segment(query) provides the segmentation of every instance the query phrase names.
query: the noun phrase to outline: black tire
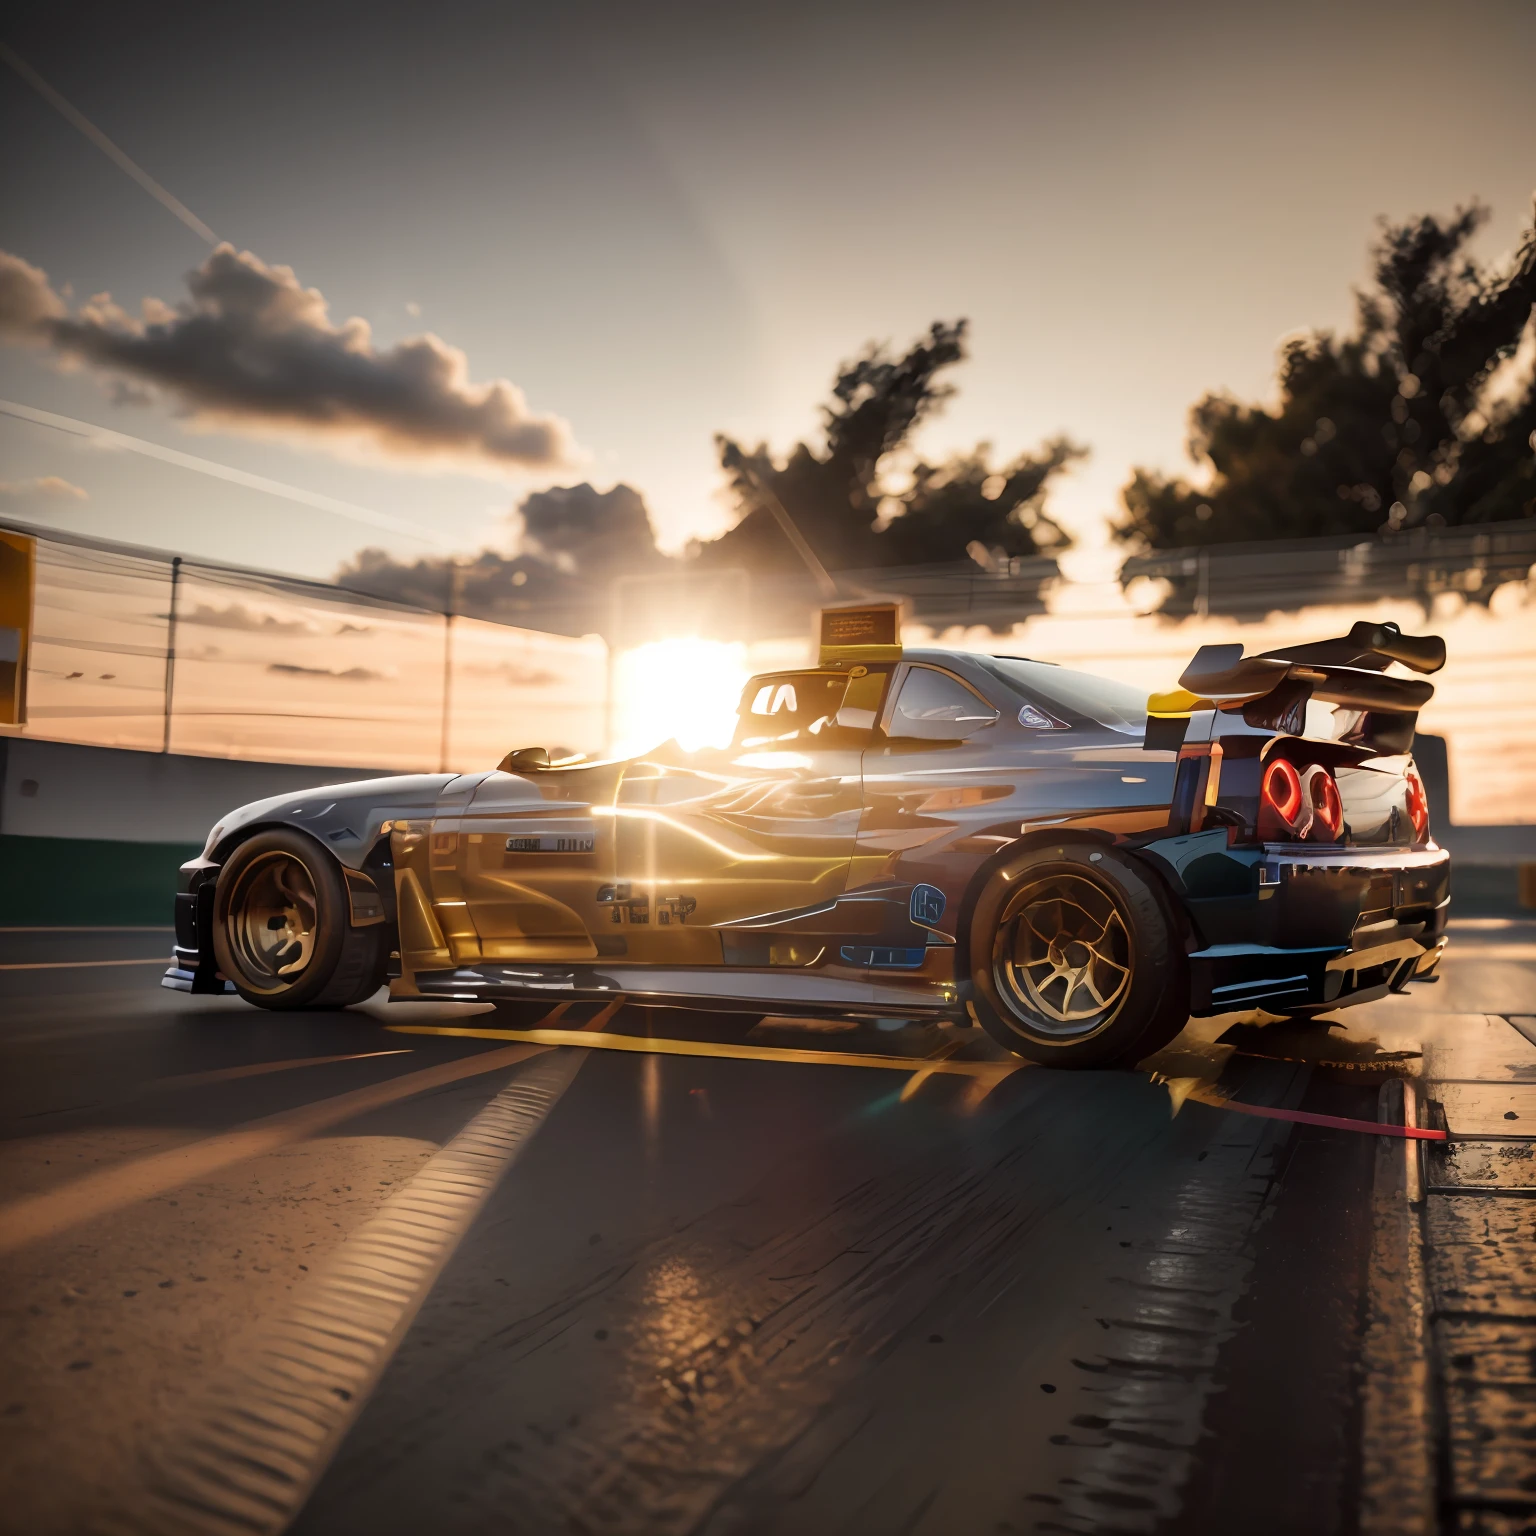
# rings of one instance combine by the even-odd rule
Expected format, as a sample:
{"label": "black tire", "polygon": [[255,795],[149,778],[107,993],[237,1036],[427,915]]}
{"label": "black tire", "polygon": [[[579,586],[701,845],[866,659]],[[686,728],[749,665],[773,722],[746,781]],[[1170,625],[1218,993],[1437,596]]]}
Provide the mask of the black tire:
{"label": "black tire", "polygon": [[334,858],[316,841],[297,831],[275,830],[258,833],[235,849],[221,869],[215,888],[212,938],[219,969],[246,1001],[271,1010],[344,1007],[369,997],[383,981],[388,942],[387,925],[352,928],[345,879]]}
{"label": "black tire", "polygon": [[977,1022],[1006,1049],[1037,1063],[1064,1068],[1097,1068],[1130,1065],[1168,1044],[1188,1019],[1188,966],[1171,902],[1154,877],[1120,852],[1092,841],[1064,841],[1024,851],[993,873],[974,906],[970,928],[970,963]]}

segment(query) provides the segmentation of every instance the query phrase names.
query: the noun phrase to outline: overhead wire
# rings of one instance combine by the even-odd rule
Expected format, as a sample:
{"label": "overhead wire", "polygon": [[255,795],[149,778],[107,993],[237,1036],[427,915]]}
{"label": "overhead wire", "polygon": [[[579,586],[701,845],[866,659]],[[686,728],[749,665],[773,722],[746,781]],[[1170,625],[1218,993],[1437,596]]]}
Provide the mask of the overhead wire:
{"label": "overhead wire", "polygon": [[212,461],[88,422],[0,398],[0,415],[48,427],[88,440],[108,449],[123,449],[259,491],[283,497],[356,521],[447,548],[449,541],[434,532],[406,520],[347,501]]}
{"label": "overhead wire", "polygon": [[[93,440],[104,446],[124,449],[260,491],[284,497],[356,521],[447,548],[451,542],[411,522],[352,503],[227,466],[87,422],[0,399],[0,413]],[[188,228],[213,246],[221,243],[216,233],[100,130],[4,41],[0,41],[0,58],[121,169]]]}

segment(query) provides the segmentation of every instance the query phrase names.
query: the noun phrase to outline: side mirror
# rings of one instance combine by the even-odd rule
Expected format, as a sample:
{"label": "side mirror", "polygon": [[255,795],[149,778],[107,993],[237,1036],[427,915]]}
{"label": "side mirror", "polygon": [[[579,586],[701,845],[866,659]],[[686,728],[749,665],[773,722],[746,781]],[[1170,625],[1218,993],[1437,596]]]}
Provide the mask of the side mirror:
{"label": "side mirror", "polygon": [[499,772],[518,773],[548,769],[550,765],[549,751],[543,747],[529,747],[509,752],[498,765]]}

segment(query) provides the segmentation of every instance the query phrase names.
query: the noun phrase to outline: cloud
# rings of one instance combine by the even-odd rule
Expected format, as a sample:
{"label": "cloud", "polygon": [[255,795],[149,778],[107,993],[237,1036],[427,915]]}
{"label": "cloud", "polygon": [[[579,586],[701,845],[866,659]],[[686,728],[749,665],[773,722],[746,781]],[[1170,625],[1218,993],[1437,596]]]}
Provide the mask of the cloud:
{"label": "cloud", "polygon": [[47,342],[47,326],[67,316],[67,308],[62,298],[53,291],[44,272],[9,252],[0,251],[0,334],[11,340]]}
{"label": "cloud", "polygon": [[179,616],[178,623],[276,635],[312,635],[317,633],[315,626],[306,621],[278,619],[272,615],[258,612],[238,601],[222,608],[205,603],[199,603]]}
{"label": "cloud", "polygon": [[550,469],[572,463],[577,454],[567,424],[556,416],[531,414],[522,391],[504,378],[481,384],[470,381],[466,355],[429,332],[378,351],[366,321],[354,317],[334,326],[322,293],[301,286],[292,270],[221,243],[187,278],[189,297],[176,306],[146,298],[136,318],[102,293],[72,311],[42,271],[16,256],[0,251],[0,339],[50,346],[64,360],[94,368],[131,391],[151,387],[169,394],[192,420],[262,435],[305,438],[336,450],[425,467],[448,466],[484,473]]}
{"label": "cloud", "polygon": [[112,404],[120,406],[144,407],[155,403],[156,395],[153,390],[125,379],[113,379],[107,380],[105,386],[107,395]]}
{"label": "cloud", "polygon": [[60,477],[49,475],[16,482],[0,482],[0,497],[22,499],[88,500],[89,496],[86,490]]}
{"label": "cloud", "polygon": [[534,665],[526,665],[515,662],[501,662],[487,665],[470,663],[463,668],[466,673],[492,678],[504,683],[524,687],[540,687],[564,683],[568,680],[560,674]]}
{"label": "cloud", "polygon": [[[608,580],[617,575],[660,574],[682,565],[657,550],[649,514],[641,494],[622,482],[605,492],[585,483],[531,492],[509,519],[521,551],[513,555],[484,547],[472,559],[456,562],[438,556],[403,562],[379,548],[365,548],[338,570],[335,580],[342,587],[441,612],[451,605],[456,614],[521,626],[537,613],[539,626],[577,634],[587,633],[594,592],[606,594]],[[529,686],[542,685],[543,675],[507,675],[507,681]]]}
{"label": "cloud", "polygon": [[353,681],[372,681],[385,679],[384,673],[361,667],[338,670],[283,663],[271,663],[267,669],[269,673]]}
{"label": "cloud", "polygon": [[664,559],[656,548],[654,532],[642,495],[622,482],[603,493],[587,482],[573,486],[553,488],[528,495],[518,510],[524,547],[566,570],[592,574],[617,568],[635,570],[657,565]]}

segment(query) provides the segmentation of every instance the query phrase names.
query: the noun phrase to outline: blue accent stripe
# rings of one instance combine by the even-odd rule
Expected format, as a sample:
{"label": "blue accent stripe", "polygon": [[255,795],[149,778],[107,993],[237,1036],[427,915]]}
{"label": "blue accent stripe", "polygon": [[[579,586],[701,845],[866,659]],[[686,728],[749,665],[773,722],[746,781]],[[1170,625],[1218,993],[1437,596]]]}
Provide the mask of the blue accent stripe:
{"label": "blue accent stripe", "polygon": [[1303,990],[1309,983],[1309,979],[1306,975],[1277,978],[1270,978],[1240,982],[1212,988],[1212,995],[1244,991],[1271,992],[1281,990],[1296,990],[1299,983]]}
{"label": "blue accent stripe", "polygon": [[888,969],[919,969],[925,960],[926,948],[908,948],[853,946],[841,946],[840,957],[844,962],[863,968]]}

